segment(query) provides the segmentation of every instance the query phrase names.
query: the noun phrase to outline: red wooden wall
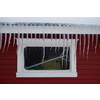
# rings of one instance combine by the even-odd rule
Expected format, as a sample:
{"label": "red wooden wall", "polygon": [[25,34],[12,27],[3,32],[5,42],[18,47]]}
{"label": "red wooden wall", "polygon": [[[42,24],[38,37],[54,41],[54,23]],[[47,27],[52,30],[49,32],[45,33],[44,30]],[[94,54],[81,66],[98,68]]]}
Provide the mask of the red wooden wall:
{"label": "red wooden wall", "polygon": [[[92,50],[92,45],[91,41],[90,44],[89,57],[87,61],[87,58],[86,51],[88,43],[87,44],[88,40],[87,38],[86,42],[86,46],[84,58],[83,56],[79,54],[79,43],[80,39],[78,42],[77,57],[77,67],[78,77],[74,78],[16,78],[17,65],[17,61],[16,58],[17,60],[16,50],[17,46],[15,45],[13,48],[12,43],[11,41],[11,43],[11,44],[8,50],[8,52],[6,48],[4,54],[2,54],[2,50],[0,50],[0,83],[3,84],[100,84],[100,46],[99,48],[100,40],[100,34],[99,36],[98,46],[97,49],[96,54],[94,53],[95,49],[94,48],[96,40],[94,39],[94,45]],[[83,51],[83,34],[82,37],[82,48],[81,48]],[[97,36],[93,37],[95,38]],[[10,40],[13,41],[13,37],[12,40]],[[92,38],[92,35],[91,36]]]}

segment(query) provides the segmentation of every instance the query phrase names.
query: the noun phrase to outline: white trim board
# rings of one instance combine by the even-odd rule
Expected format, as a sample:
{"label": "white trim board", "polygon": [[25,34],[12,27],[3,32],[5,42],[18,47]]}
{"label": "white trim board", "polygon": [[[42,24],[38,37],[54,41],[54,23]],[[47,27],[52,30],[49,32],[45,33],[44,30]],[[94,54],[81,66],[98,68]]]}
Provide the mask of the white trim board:
{"label": "white trim board", "polygon": [[[76,61],[75,48],[75,39],[71,40],[71,39],[65,41],[66,44],[68,41],[68,47],[70,47],[70,69],[68,70],[38,70],[40,71],[36,70],[26,70],[24,67],[24,48],[28,46],[33,47],[39,46],[43,47],[44,43],[43,39],[36,39],[36,41],[35,43],[35,39],[30,39],[26,40],[28,39],[23,39],[23,42],[22,39],[19,39],[19,43],[17,38],[18,51],[17,52],[17,70],[16,77],[77,77],[76,65]],[[57,39],[57,41],[54,38],[52,42],[51,39],[45,39],[45,47],[51,46],[51,43],[53,43],[53,46],[58,47],[56,46],[61,47],[63,47],[63,39],[61,39],[60,45],[59,42],[57,42],[60,39]]]}

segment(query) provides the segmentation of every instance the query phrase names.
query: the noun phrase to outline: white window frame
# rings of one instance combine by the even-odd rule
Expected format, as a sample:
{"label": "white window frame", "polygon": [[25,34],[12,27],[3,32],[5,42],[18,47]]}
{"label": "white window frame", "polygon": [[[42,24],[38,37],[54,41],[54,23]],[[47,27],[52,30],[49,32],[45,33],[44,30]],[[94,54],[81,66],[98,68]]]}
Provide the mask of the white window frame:
{"label": "white window frame", "polygon": [[[76,57],[75,52],[76,54],[75,45],[75,39],[68,39],[70,40],[65,39],[65,41],[62,39],[58,40],[60,39],[44,39],[46,40],[40,39],[17,39],[17,44],[18,48],[17,55],[17,70],[16,77],[77,77],[76,64]],[[66,47],[67,45],[67,41],[68,43],[68,47],[70,47],[70,69],[66,70],[26,70],[24,67],[24,48],[28,46],[31,47],[43,47],[45,44],[45,47],[51,47],[51,43],[52,45],[52,47],[63,47],[63,44],[64,42]]]}

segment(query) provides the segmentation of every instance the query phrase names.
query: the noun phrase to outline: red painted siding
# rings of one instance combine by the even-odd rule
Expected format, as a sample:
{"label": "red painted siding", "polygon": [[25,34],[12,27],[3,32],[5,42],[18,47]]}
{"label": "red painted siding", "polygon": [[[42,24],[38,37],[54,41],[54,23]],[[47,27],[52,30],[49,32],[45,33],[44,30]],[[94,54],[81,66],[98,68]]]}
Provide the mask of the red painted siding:
{"label": "red painted siding", "polygon": [[[90,41],[90,47],[88,61],[87,58],[86,52],[87,48],[85,49],[85,53],[84,58],[82,54],[80,56],[79,51],[79,41],[78,41],[77,58],[77,67],[78,77],[76,78],[16,78],[17,64],[16,66],[17,62],[16,57],[17,59],[16,52],[16,44],[13,48],[12,43],[12,41],[10,47],[7,52],[6,49],[3,55],[1,49],[0,52],[0,83],[3,84],[100,84],[100,50],[99,46],[100,40],[100,36],[99,34],[98,48],[97,46],[96,54],[94,53],[95,51],[94,47],[93,50],[92,48],[92,44]],[[82,37],[82,50],[83,48],[83,35]],[[96,41],[94,38],[94,45],[95,47],[95,41]],[[86,45],[87,46],[88,42]],[[12,40],[13,42],[13,39]],[[86,41],[87,43],[87,40]]]}

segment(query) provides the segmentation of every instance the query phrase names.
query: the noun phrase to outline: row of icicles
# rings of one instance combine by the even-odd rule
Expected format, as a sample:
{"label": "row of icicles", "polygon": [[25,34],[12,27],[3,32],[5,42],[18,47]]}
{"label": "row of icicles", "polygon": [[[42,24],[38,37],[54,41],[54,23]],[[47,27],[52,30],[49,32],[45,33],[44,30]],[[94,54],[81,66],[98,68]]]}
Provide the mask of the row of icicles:
{"label": "row of icicles", "polygon": [[[86,41],[86,34],[82,34],[81,33],[78,37],[77,31],[79,30],[76,30],[75,38],[73,35],[74,34],[72,34],[67,33],[66,35],[65,31],[65,29],[62,35],[63,35],[62,37],[60,33],[59,36],[59,42],[61,38],[62,39],[63,36],[63,46],[62,59],[63,61],[64,54],[66,50],[66,61],[67,63],[67,59],[68,55],[67,57],[68,52],[68,41],[67,44],[67,46],[66,46],[65,46],[65,42],[66,38],[67,40],[71,39],[72,41],[74,37],[75,40],[75,47],[76,47],[74,56],[76,56],[77,46],[77,41],[79,38],[79,51],[81,55],[82,53],[84,57],[86,46],[87,42],[88,43],[87,48],[87,58],[88,60],[88,56],[90,45],[90,34],[88,34],[88,39],[87,40],[89,41]],[[13,34],[13,47],[15,45],[16,35],[15,36],[16,33],[11,33],[10,31],[9,36],[8,38],[7,36],[7,32],[5,32],[4,35],[4,43],[2,51],[2,53],[4,53],[6,45],[7,45],[7,51],[9,47],[11,41],[12,35]],[[43,56],[42,63],[44,61],[45,53],[45,39],[48,38],[48,35],[45,31],[43,26],[43,35],[42,33],[43,37],[44,38],[42,38],[44,42],[43,47]],[[36,36],[38,34],[34,33],[27,33],[26,35],[27,41],[29,39],[28,35],[30,34],[31,35],[31,39],[34,39],[36,40],[37,37]],[[18,44],[19,43],[19,39],[21,38],[24,39],[24,34],[20,32],[17,34],[18,38],[17,36],[18,40]],[[2,42],[3,40],[2,35],[4,34],[0,33],[0,50],[2,47]],[[98,43],[98,34],[96,34],[96,38],[95,49],[95,54],[96,52],[96,51]],[[52,32],[52,28],[51,31],[51,42],[53,39],[57,40],[55,39],[57,39],[57,34],[55,34],[55,38],[54,39],[53,37],[54,32],[53,34]],[[93,46],[94,38],[94,34],[92,34],[92,48]],[[84,39],[83,37],[84,43],[82,46],[82,35],[83,35]],[[33,38],[32,35],[35,34],[35,37]],[[55,47],[55,52],[57,48],[58,47]],[[52,48],[52,42],[51,44],[51,50]],[[22,35],[20,38],[20,33]],[[83,46],[83,47],[83,51],[81,47]],[[67,48],[67,49],[65,49],[66,47],[67,47]],[[67,34],[67,39],[66,37]],[[71,34],[71,38],[70,36]],[[40,36],[39,38],[41,38]],[[8,44],[7,42],[8,40]],[[18,48],[17,49],[18,51]]]}
{"label": "row of icicles", "polygon": [[[96,52],[96,51],[98,43],[98,34],[94,35],[93,33],[92,36],[92,41],[90,41],[90,34],[88,34],[88,37],[87,36],[86,34],[79,34],[81,35],[76,34],[72,35],[74,34],[59,34],[59,41],[60,43],[60,39],[64,38],[63,39],[63,43],[65,44],[65,40],[67,39],[67,40],[71,39],[75,39],[76,43],[75,41],[76,47],[76,51],[77,49],[77,41],[79,38],[79,50],[80,52],[79,53],[84,55],[86,47],[87,42],[88,43],[87,48],[87,58],[88,56],[90,46],[90,42],[92,42],[92,48],[95,48],[95,54]],[[12,33],[6,33],[4,34],[0,34],[0,49],[3,48],[2,51],[2,53],[4,53],[6,45],[7,45],[7,51],[10,45],[12,36],[13,36],[13,47],[15,44],[16,38],[16,34]],[[26,34],[27,41],[28,41],[28,39],[35,39],[36,41],[37,36],[36,35],[38,34],[35,34],[35,37],[33,38],[32,35],[34,34],[30,34],[32,36],[29,37],[29,34],[28,34]],[[24,39],[25,37],[24,36],[25,34],[17,34],[18,41],[20,38]],[[56,40],[57,38],[58,40],[58,35],[57,37],[58,34],[55,34],[55,39],[53,36],[53,34],[51,34],[50,38],[51,36],[51,42],[53,38],[54,39]],[[49,37],[48,35],[50,34],[43,34],[43,40],[44,40]],[[67,46],[63,45],[63,51],[65,51],[65,47]],[[93,46],[94,42],[94,37],[96,41],[95,43],[95,46]],[[44,41],[43,49],[45,49],[45,43]],[[2,45],[3,39],[4,41],[4,45]],[[41,35],[40,33],[38,38],[41,38],[40,34]],[[81,48],[83,46],[83,51],[82,52]],[[55,47],[55,52],[57,48],[58,47]],[[86,42],[86,37],[88,38],[87,41]],[[83,36],[83,39],[84,40],[82,42],[82,38]],[[83,45],[81,45],[83,44],[81,43],[84,41]],[[51,49],[52,47],[52,42],[51,44]],[[2,37],[3,35],[4,37],[5,38]],[[67,45],[68,47],[68,42]],[[9,34],[9,36],[7,35]]]}

